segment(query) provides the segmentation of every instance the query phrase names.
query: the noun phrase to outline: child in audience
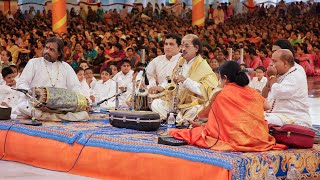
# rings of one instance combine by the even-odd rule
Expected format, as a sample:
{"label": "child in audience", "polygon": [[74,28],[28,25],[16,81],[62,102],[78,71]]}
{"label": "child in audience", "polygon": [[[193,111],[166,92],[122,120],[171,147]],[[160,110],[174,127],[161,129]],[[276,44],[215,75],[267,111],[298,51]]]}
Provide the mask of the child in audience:
{"label": "child in audience", "polygon": [[10,107],[15,107],[17,106],[20,93],[20,92],[10,89],[16,87],[16,82],[14,78],[14,74],[13,70],[9,67],[4,67],[6,68],[3,68],[1,73],[3,77],[4,82],[3,85],[0,85],[0,90],[1,88],[0,95],[0,105]]}
{"label": "child in audience", "polygon": [[131,65],[129,60],[123,60],[121,63],[121,71],[116,74],[113,78],[114,81],[118,83],[119,91],[124,91],[125,89],[128,91],[119,97],[119,101],[120,105],[122,105],[126,106],[125,104],[126,97],[131,93],[129,89],[132,89],[132,80],[134,71],[132,70],[131,69]]}
{"label": "child in audience", "polygon": [[87,62],[85,61],[80,61],[79,64],[79,68],[80,66],[83,70],[87,70],[85,69],[89,68],[89,66]]}
{"label": "child in audience", "polygon": [[91,90],[93,89],[95,84],[96,84],[97,81],[95,77],[94,78],[93,70],[90,68],[88,68],[84,70],[84,73],[86,81],[88,85]]}
{"label": "child in audience", "polygon": [[10,65],[9,67],[11,68],[14,73],[14,78],[18,77],[18,69],[16,65]]}
{"label": "child in audience", "polygon": [[[101,80],[97,81],[97,82],[93,90],[93,102],[97,103],[98,102],[102,100],[110,97],[116,94],[116,83],[112,78],[111,80],[112,71],[110,68],[106,68],[102,70],[100,76]],[[115,98],[113,98],[105,102],[103,106],[107,107],[108,108],[114,108],[115,106]]]}
{"label": "child in audience", "polygon": [[109,67],[112,71],[112,76],[111,74],[112,78],[118,73],[118,69],[117,66],[112,64],[112,65],[109,66]]}
{"label": "child in audience", "polygon": [[91,101],[90,96],[92,94],[88,84],[87,83],[84,76],[84,71],[81,67],[77,67],[75,68],[74,69],[74,70],[80,82],[80,89],[82,94],[90,101]]}
{"label": "child in audience", "polygon": [[256,77],[253,77],[252,81],[250,82],[249,86],[255,89],[260,93],[262,92],[262,90],[266,84],[267,83],[267,79],[268,78],[264,77],[265,73],[265,70],[263,66],[258,66],[260,67],[257,67],[255,71]]}

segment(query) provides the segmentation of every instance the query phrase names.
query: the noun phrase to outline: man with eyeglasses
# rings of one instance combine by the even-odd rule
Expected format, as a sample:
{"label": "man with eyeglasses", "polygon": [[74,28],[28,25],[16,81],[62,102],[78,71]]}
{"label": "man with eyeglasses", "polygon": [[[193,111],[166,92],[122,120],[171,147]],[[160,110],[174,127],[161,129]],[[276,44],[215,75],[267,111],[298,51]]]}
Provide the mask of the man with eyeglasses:
{"label": "man with eyeglasses", "polygon": [[[152,111],[156,112],[160,114],[161,118],[166,119],[168,113],[173,111],[171,110],[177,110],[177,124],[188,124],[189,121],[193,121],[201,108],[208,100],[208,97],[211,92],[218,84],[218,80],[215,74],[212,70],[207,61],[203,59],[200,55],[202,51],[202,43],[198,36],[193,34],[189,34],[183,37],[181,46],[182,56],[178,63],[173,70],[171,79],[177,84],[177,92],[175,92],[177,97],[177,107],[172,107],[173,102],[169,102],[159,99],[154,100],[151,105]],[[174,96],[172,99],[176,99]],[[169,98],[168,101],[172,101]]]}

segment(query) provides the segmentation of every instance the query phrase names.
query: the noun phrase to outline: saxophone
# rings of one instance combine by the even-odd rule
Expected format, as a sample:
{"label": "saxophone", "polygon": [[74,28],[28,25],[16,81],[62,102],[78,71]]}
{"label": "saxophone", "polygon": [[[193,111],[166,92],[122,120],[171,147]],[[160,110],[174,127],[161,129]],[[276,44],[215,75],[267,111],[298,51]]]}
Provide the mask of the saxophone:
{"label": "saxophone", "polygon": [[[171,78],[171,82],[168,87],[166,91],[167,91],[167,98],[168,102],[172,101],[173,102],[169,104],[169,111],[172,112],[177,113],[178,109],[179,99],[178,94],[179,96],[179,84],[176,84]],[[177,77],[181,75],[182,75],[182,64],[179,64],[179,65],[174,75],[173,74],[173,78]]]}

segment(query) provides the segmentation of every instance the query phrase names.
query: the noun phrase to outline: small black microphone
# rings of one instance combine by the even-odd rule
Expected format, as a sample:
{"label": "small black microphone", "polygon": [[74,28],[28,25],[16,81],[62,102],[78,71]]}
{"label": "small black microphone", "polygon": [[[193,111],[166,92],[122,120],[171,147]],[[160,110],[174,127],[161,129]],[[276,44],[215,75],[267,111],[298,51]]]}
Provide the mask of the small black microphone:
{"label": "small black microphone", "polygon": [[23,93],[26,94],[28,93],[28,90],[24,89],[18,89],[12,88],[12,90],[15,90]]}

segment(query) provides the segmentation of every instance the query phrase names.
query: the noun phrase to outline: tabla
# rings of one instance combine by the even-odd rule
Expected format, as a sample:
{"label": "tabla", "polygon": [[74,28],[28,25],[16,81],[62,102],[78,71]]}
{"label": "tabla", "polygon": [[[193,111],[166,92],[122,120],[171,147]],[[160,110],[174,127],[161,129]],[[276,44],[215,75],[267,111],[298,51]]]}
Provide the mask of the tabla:
{"label": "tabla", "polygon": [[44,111],[54,113],[59,113],[76,112],[85,111],[89,109],[89,103],[85,96],[81,95],[81,94],[74,91],[62,88],[46,87],[39,87],[35,88],[35,93],[36,99],[40,102],[37,104],[35,104],[35,107],[38,108],[42,106],[46,107]]}
{"label": "tabla", "polygon": [[[140,90],[135,92],[134,95],[134,96],[131,94],[129,95],[126,101],[126,104],[134,109],[134,110],[143,111],[149,111],[151,108],[150,103],[152,102],[149,102],[148,93],[146,89],[140,89]],[[132,107],[132,104],[133,102],[134,106]]]}

